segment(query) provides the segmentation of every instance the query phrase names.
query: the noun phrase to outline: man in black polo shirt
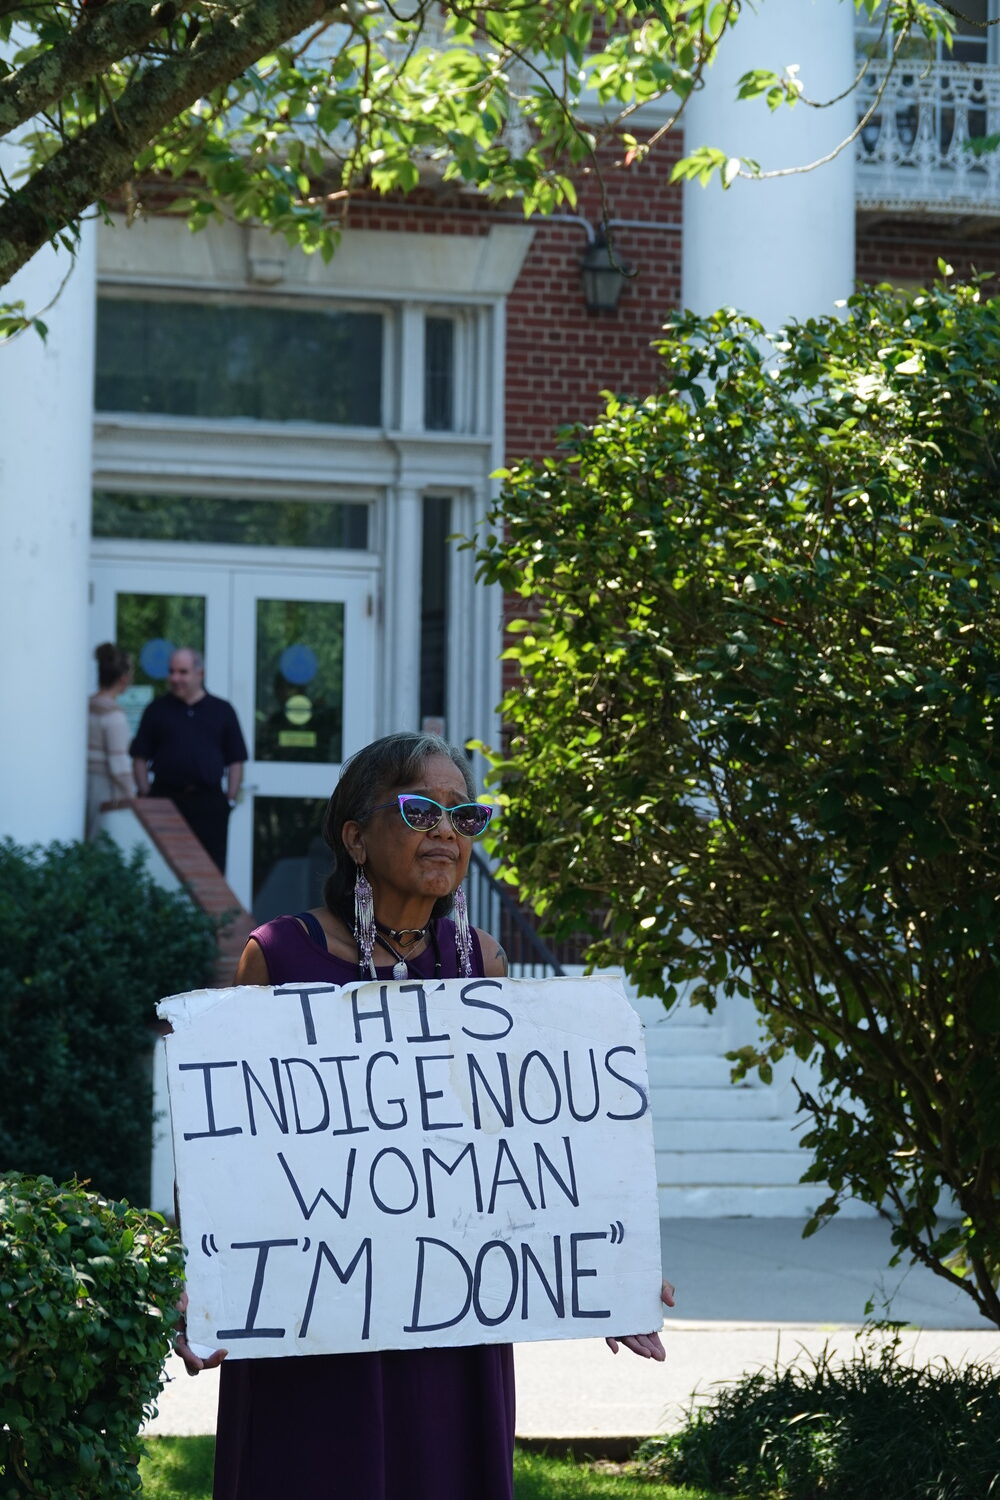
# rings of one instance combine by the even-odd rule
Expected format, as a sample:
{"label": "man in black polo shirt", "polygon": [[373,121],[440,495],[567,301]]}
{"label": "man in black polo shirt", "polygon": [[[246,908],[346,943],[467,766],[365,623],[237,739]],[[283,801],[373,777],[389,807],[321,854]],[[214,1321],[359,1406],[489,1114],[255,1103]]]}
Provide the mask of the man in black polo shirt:
{"label": "man in black polo shirt", "polygon": [[171,798],[219,870],[225,873],[229,813],[235,805],[248,753],[235,711],[228,702],[205,692],[202,654],[189,648],[178,648],[171,657],[168,679],[169,692],[147,705],[130,748],[138,794]]}

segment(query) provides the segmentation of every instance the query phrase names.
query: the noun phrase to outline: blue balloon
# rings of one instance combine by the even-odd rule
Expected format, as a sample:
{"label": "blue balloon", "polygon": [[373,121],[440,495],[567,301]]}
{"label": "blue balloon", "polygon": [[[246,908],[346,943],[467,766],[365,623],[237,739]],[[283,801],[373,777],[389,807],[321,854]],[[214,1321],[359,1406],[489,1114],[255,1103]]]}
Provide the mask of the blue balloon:
{"label": "blue balloon", "polygon": [[279,663],[280,672],[288,683],[300,686],[307,684],[315,677],[318,669],[318,662],[315,652],[305,644],[297,643],[288,647],[282,652]]}
{"label": "blue balloon", "polygon": [[168,676],[170,659],[176,647],[169,641],[161,638],[155,638],[144,643],[139,652],[139,663],[148,677],[161,680]]}

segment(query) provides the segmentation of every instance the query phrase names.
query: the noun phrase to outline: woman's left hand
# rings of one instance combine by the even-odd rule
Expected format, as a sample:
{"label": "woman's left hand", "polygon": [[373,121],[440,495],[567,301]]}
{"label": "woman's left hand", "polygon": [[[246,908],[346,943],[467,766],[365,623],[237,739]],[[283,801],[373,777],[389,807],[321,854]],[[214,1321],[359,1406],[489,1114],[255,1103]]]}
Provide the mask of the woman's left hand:
{"label": "woman's left hand", "polygon": [[[666,1356],[658,1331],[647,1334],[626,1336],[618,1338],[607,1337],[605,1341],[613,1353],[617,1353],[620,1345],[627,1348],[640,1357],[652,1359],[663,1362]],[[665,1280],[661,1286],[661,1299],[666,1306],[671,1307],[675,1306],[675,1287]]]}
{"label": "woman's left hand", "polygon": [[177,1304],[178,1321],[176,1325],[173,1344],[174,1350],[182,1360],[189,1375],[196,1375],[202,1371],[217,1368],[226,1357],[228,1351],[224,1349],[217,1349],[207,1354],[198,1354],[190,1345],[187,1338],[186,1315],[189,1300],[187,1292],[183,1290]]}

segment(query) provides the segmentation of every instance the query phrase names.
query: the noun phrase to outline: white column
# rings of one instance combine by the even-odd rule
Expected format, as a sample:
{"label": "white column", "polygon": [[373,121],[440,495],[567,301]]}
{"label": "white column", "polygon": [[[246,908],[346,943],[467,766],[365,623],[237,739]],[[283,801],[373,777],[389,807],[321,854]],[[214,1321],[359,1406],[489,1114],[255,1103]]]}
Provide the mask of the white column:
{"label": "white column", "polygon": [[[448,623],[447,638],[448,670],[447,737],[460,745],[469,737],[488,740],[495,745],[495,708],[499,698],[499,656],[502,642],[494,617],[500,591],[475,581],[475,553],[470,550],[460,551],[451,543],[448,556]],[[456,534],[472,537],[486,507],[481,494],[466,494],[452,498],[451,529]],[[474,762],[475,777],[480,781],[485,767],[477,757]]]}
{"label": "white column", "polygon": [[405,303],[401,311],[399,325],[399,353],[400,369],[398,409],[398,427],[401,433],[414,434],[423,432],[424,408],[424,366],[425,324],[423,308],[418,304]]}
{"label": "white column", "polygon": [[422,498],[417,488],[401,483],[388,494],[386,501],[386,529],[384,558],[383,633],[384,647],[382,681],[380,734],[420,729],[421,562],[422,554]]}
{"label": "white column", "polygon": [[[448,681],[448,737],[458,743],[471,736],[497,748],[501,739],[500,717],[497,711],[502,689],[503,589],[476,580],[475,552],[452,547],[449,560]],[[479,313],[476,382],[476,430],[491,434],[491,450],[481,484],[453,500],[451,531],[466,538],[485,534],[484,520],[498,484],[488,476],[506,464],[505,399],[506,346],[506,302],[499,300]],[[480,783],[487,767],[479,755],[473,757],[474,774]]]}
{"label": "white column", "polygon": [[[702,314],[728,304],[756,317],[772,332],[786,319],[833,313],[835,301],[851,294],[854,280],[854,151],[851,145],[832,161],[811,172],[764,181],[737,180],[724,192],[716,177],[708,187],[686,184],[684,200],[683,304]],[[733,32],[724,39],[703,91],[692,97],[683,116],[686,148],[707,144],[755,161],[765,170],[804,165],[823,156],[850,133],[857,119],[853,94],[829,109],[815,110],[802,103],[770,112],[764,100],[736,101],[737,78],[754,67],[769,67],[780,73],[787,64],[797,64],[807,97],[823,102],[845,91],[854,75],[854,6],[847,0],[763,0],[756,15],[746,7]]]}
{"label": "white column", "polygon": [[[85,806],[86,698],[93,685],[93,663],[88,661],[87,590],[90,524],[93,362],[96,272],[95,224],[84,225],[78,259],[53,306],[42,315],[49,331],[46,343],[31,329],[0,349],[0,639],[4,644],[4,722],[0,745],[0,833],[25,843],[82,838]],[[43,249],[0,293],[0,302],[23,300],[27,313],[40,312],[52,300],[71,265],[67,253]],[[4,166],[13,166],[7,151]]]}

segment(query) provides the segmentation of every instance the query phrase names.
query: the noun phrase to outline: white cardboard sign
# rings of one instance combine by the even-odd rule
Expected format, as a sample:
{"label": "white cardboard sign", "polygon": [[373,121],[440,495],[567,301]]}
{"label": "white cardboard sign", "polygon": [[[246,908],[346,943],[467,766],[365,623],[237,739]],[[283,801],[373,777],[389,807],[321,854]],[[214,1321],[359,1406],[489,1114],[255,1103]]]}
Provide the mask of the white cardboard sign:
{"label": "white cardboard sign", "polygon": [[165,1039],[180,1216],[187,1252],[188,1337],[238,1358],[644,1333],[660,1327],[660,1250],[652,1126],[641,1025],[616,979],[599,976],[536,981],[480,979],[329,986],[315,983],[199,991],[163,1000],[158,1012],[174,1029]]}

